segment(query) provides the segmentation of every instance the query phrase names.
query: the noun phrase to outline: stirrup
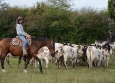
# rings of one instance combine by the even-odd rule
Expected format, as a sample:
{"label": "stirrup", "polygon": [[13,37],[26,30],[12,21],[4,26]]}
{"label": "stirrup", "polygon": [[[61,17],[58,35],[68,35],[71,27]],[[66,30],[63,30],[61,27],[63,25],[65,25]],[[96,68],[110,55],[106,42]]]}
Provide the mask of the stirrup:
{"label": "stirrup", "polygon": [[24,48],[23,50],[23,54],[24,56],[29,54],[27,52]]}

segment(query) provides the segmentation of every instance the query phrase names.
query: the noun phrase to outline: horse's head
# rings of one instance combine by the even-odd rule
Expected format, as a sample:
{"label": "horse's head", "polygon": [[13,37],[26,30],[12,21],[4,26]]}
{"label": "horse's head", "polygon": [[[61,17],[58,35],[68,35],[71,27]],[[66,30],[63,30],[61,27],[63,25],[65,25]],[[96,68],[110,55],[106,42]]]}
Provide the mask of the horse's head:
{"label": "horse's head", "polygon": [[45,43],[47,47],[48,47],[50,51],[52,56],[55,56],[55,44],[54,40],[50,39],[45,39]]}
{"label": "horse's head", "polygon": [[34,38],[38,40],[36,41],[39,41],[39,43],[35,45],[41,46],[39,47],[47,46],[50,51],[52,56],[55,56],[55,43],[52,39],[46,38]]}

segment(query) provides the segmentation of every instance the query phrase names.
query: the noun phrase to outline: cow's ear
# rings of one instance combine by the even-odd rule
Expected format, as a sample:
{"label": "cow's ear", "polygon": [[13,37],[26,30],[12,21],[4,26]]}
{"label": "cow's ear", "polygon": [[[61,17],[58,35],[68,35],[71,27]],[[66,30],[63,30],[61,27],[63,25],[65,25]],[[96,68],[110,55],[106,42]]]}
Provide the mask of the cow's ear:
{"label": "cow's ear", "polygon": [[77,49],[80,49],[80,45],[76,46],[79,48]]}
{"label": "cow's ear", "polygon": [[54,53],[58,53],[58,49],[57,51]]}
{"label": "cow's ear", "polygon": [[88,46],[85,46],[86,49]]}

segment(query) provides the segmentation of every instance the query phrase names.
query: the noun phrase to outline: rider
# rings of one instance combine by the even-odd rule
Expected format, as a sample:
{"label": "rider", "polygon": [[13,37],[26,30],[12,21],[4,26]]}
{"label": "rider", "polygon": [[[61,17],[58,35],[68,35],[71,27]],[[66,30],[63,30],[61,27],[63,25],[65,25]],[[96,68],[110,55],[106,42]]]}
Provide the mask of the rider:
{"label": "rider", "polygon": [[110,45],[109,44],[113,42],[114,42],[114,35],[112,30],[109,30],[110,36],[106,43],[101,47],[106,48],[104,47],[108,46],[108,51],[110,51]]}
{"label": "rider", "polygon": [[20,15],[16,20],[16,29],[18,37],[24,42],[23,47],[23,55],[27,55],[28,54],[26,50],[26,47],[27,43],[26,36],[27,38],[31,38],[31,36],[27,33],[25,32],[22,25],[23,21],[23,19]]}

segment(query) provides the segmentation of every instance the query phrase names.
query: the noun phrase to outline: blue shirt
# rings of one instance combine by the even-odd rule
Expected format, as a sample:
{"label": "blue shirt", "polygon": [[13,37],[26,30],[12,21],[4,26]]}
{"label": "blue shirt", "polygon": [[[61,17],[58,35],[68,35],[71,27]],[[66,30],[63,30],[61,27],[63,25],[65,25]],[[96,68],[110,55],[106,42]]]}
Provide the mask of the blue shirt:
{"label": "blue shirt", "polygon": [[27,34],[24,30],[22,24],[17,24],[16,27],[17,34],[20,35],[27,36]]}

